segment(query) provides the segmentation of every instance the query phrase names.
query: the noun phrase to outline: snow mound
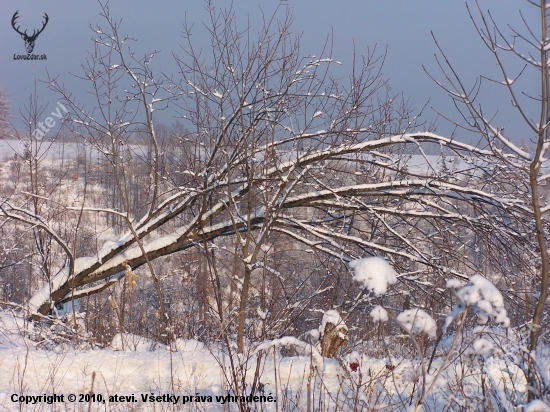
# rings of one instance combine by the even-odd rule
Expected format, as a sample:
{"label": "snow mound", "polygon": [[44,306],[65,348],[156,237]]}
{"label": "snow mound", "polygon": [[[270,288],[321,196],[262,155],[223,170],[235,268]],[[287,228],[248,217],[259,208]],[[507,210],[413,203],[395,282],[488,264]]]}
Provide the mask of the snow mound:
{"label": "snow mound", "polygon": [[154,348],[154,342],[147,338],[137,335],[126,333],[119,333],[114,336],[110,346],[112,350],[119,351],[127,351],[146,352],[151,352]]}
{"label": "snow mound", "polygon": [[3,335],[12,334],[21,334],[28,331],[29,329],[32,330],[33,324],[25,320],[20,314],[16,314],[4,312],[0,312],[0,327]]}
{"label": "snow mound", "polygon": [[388,314],[386,310],[382,307],[378,305],[374,307],[370,313],[370,315],[372,318],[374,322],[386,322],[388,319]]}
{"label": "snow mound", "polygon": [[[492,282],[479,275],[475,275],[470,278],[468,283],[455,293],[464,306],[470,306],[474,308],[480,324],[486,324],[490,317],[494,317],[495,321],[504,327],[508,327],[510,323],[504,304],[504,300],[498,289],[494,286]],[[453,308],[453,313],[455,312]]]}
{"label": "snow mound", "polygon": [[361,355],[356,351],[352,351],[348,356],[348,362],[353,363],[360,363],[361,361]]}
{"label": "snow mound", "polygon": [[205,347],[203,343],[198,341],[194,339],[189,339],[187,340],[179,338],[175,340],[175,347],[178,352],[192,352],[205,350]]}
{"label": "snow mound", "polygon": [[349,263],[350,268],[354,269],[355,273],[353,279],[358,282],[363,284],[364,287],[374,292],[376,296],[383,294],[387,291],[388,285],[395,284],[397,281],[397,274],[393,268],[381,257],[371,257],[367,258],[357,259]]}
{"label": "snow mound", "polygon": [[32,347],[32,343],[27,341],[25,337],[34,332],[34,328],[32,323],[27,321],[26,319],[19,314],[4,312],[0,312],[0,349],[7,348],[14,348],[21,347],[23,348],[30,344]]}
{"label": "snow mound", "polygon": [[533,400],[525,407],[524,412],[550,412],[550,408],[547,404],[540,400]]}
{"label": "snow mound", "polygon": [[430,336],[430,337],[435,338],[437,329],[436,322],[431,316],[421,309],[416,308],[407,310],[401,313],[397,316],[397,320],[409,331],[413,334],[418,334],[424,332]]}
{"label": "snow mound", "polygon": [[291,336],[286,336],[281,338],[269,341],[266,341],[258,345],[255,350],[255,354],[261,351],[268,351],[272,347],[277,347],[291,345],[295,346],[304,350],[312,359],[315,365],[319,367],[323,367],[324,363],[324,359],[316,347],[308,343]]}

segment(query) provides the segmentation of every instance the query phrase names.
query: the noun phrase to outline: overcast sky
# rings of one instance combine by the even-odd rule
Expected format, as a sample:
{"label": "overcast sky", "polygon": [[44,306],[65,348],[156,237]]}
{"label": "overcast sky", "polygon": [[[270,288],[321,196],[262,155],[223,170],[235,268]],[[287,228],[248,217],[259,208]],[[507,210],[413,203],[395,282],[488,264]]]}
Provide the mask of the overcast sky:
{"label": "overcast sky", "polygon": [[[479,39],[468,16],[465,3],[461,1],[423,0],[394,1],[374,0],[291,0],[281,3],[292,10],[294,18],[293,33],[303,34],[301,52],[305,55],[318,54],[330,33],[334,36],[334,58],[344,63],[343,69],[349,68],[354,44],[359,55],[376,46],[382,52],[387,46],[388,52],[383,74],[389,79],[393,92],[402,92],[418,110],[429,100],[428,107],[433,107],[458,120],[458,116],[446,94],[434,84],[422,69],[423,65],[438,78],[442,78],[434,58],[436,48],[431,36],[432,31],[467,84],[472,85],[478,75],[496,74],[496,66]],[[81,67],[93,47],[91,25],[104,25],[99,15],[99,4],[95,1],[52,0],[45,2],[22,2],[18,0],[4,0],[0,29],[1,42],[0,47],[0,87],[9,94],[15,124],[20,125],[19,110],[27,104],[36,80],[43,80],[49,76],[58,76],[75,95],[83,94],[81,100],[87,99],[80,82],[69,73],[82,74]],[[118,0],[110,2],[112,14],[123,20],[122,32],[137,38],[137,52],[160,51],[156,61],[157,67],[165,71],[174,70],[172,51],[178,52],[184,16],[200,25],[207,17],[203,0],[161,0],[154,3],[141,0]],[[493,85],[487,85],[483,102],[491,114],[498,108],[497,123],[506,127],[506,133],[516,141],[530,138],[513,118],[508,98]],[[521,26],[518,10],[522,10],[527,20],[537,30],[537,9],[522,1],[504,0],[479,0],[483,9],[491,9],[496,22]],[[41,26],[44,13],[49,14],[49,23],[36,41],[34,54],[47,54],[47,61],[22,61],[13,59],[13,54],[25,54],[24,42],[11,26],[11,18],[19,10],[18,24],[29,32]],[[279,1],[234,0],[233,7],[244,26],[248,19],[255,21],[260,17],[260,8],[269,15],[279,6]],[[48,109],[55,109],[57,98],[38,81],[37,88],[41,103]],[[522,80],[526,90],[536,90],[537,77],[532,74]],[[442,121],[438,121],[438,132],[450,134],[451,128]],[[208,47],[207,39],[197,36],[194,40],[199,47]],[[430,109],[424,113],[426,120],[436,119],[435,113]],[[229,1],[216,1],[215,5],[222,7],[229,5]],[[163,117],[162,122],[170,123],[173,119]]]}

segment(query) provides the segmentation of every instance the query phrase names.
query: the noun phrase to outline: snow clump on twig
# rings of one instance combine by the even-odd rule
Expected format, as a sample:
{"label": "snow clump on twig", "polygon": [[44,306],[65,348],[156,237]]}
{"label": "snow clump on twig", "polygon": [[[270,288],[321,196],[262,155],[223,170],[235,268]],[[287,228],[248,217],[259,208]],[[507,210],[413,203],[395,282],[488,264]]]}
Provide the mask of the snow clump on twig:
{"label": "snow clump on twig", "polygon": [[424,332],[430,337],[435,338],[437,329],[436,323],[434,319],[427,313],[421,309],[416,308],[414,309],[410,309],[403,312],[398,315],[397,319],[407,330],[413,334],[418,334]]}
{"label": "snow clump on twig", "polygon": [[397,281],[397,274],[393,268],[381,257],[370,257],[368,258],[356,259],[349,263],[350,268],[354,269],[354,273],[353,280],[363,284],[364,287],[374,292],[376,296],[383,294],[387,291],[388,285],[395,284]]}
{"label": "snow clump on twig", "polygon": [[463,282],[462,282],[457,279],[448,279],[446,282],[446,287],[447,289],[452,288],[459,288],[463,286]]}
{"label": "snow clump on twig", "polygon": [[455,317],[467,307],[472,307],[475,311],[479,324],[484,325],[488,322],[489,318],[493,317],[497,323],[506,328],[510,325],[510,320],[504,307],[504,300],[502,295],[492,282],[480,275],[473,275],[469,280],[469,282],[457,291],[456,295],[461,302],[454,306],[451,314],[447,316],[444,326],[444,332]]}
{"label": "snow clump on twig", "polygon": [[473,352],[473,354],[478,355],[485,355],[490,354],[493,349],[494,346],[489,340],[482,338],[476,340],[473,344],[470,352]]}
{"label": "snow clump on twig", "polygon": [[386,310],[382,307],[378,305],[374,307],[370,313],[370,315],[372,318],[374,322],[386,322],[388,319],[388,314]]}

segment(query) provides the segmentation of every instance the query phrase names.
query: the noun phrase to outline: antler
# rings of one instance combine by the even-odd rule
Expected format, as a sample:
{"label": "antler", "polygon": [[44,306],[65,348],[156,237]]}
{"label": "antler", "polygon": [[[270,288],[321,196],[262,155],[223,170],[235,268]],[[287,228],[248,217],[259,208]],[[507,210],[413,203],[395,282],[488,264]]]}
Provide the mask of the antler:
{"label": "antler", "polygon": [[14,30],[19,34],[23,36],[27,36],[26,30],[23,34],[20,30],[19,32],[19,25],[16,29],[15,23],[16,25],[16,20],[19,16],[18,15],[18,11],[16,11],[12,18],[12,19],[11,23]]}
{"label": "antler", "polygon": [[47,24],[49,20],[47,13],[44,13],[45,21],[43,24],[43,26],[37,33],[34,29],[32,36],[29,37],[32,39],[34,39],[43,31]]}

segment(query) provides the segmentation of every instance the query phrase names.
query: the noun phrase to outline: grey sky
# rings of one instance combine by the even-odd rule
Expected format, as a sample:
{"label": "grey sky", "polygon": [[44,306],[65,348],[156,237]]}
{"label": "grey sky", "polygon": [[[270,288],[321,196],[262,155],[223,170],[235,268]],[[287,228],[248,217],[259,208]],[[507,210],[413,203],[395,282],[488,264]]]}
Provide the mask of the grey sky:
{"label": "grey sky", "polygon": [[[343,0],[337,1],[319,0],[315,1],[293,0],[283,3],[283,7],[292,7],[294,18],[293,33],[303,33],[301,52],[305,55],[318,54],[330,33],[334,34],[334,58],[344,63],[343,70],[350,68],[353,39],[358,54],[364,53],[367,47],[377,46],[380,52],[389,47],[383,76],[389,78],[393,93],[402,91],[417,109],[430,100],[429,104],[458,119],[448,97],[423,73],[422,64],[437,77],[441,78],[433,56],[437,52],[429,31],[433,31],[467,84],[472,84],[479,74],[489,75],[495,73],[496,67],[477,36],[469,19],[464,2],[453,0],[415,0],[403,1]],[[82,102],[87,98],[80,83],[68,73],[81,73],[80,67],[93,47],[91,25],[104,25],[99,16],[99,5],[94,1],[79,2],[64,0],[52,0],[48,2],[22,2],[18,0],[3,0],[3,16],[0,21],[0,35],[3,40],[0,44],[0,87],[10,94],[12,114],[18,116],[33,90],[35,79],[46,79],[46,70],[53,76],[58,76],[75,95],[82,94]],[[162,52],[156,57],[156,67],[169,72],[174,68],[172,51],[178,52],[181,41],[180,33],[184,16],[198,25],[207,17],[203,1],[166,0],[153,3],[140,0],[118,0],[110,2],[112,14],[123,19],[122,32],[137,38],[136,50],[143,53],[155,50]],[[490,9],[498,22],[521,25],[517,9],[521,8],[528,20],[535,26],[537,21],[537,9],[528,6],[527,2],[508,0],[480,0],[483,9]],[[34,54],[47,54],[47,61],[13,61],[13,54],[25,54],[24,42],[11,26],[11,16],[19,9],[18,23],[30,32],[41,26],[43,12],[48,13],[50,20],[47,27],[36,42]],[[507,134],[515,140],[528,137],[516,122],[506,124],[510,112],[502,107],[502,103],[509,100],[492,85],[487,85],[487,95],[482,101],[490,110],[501,104],[501,111],[498,118],[506,128]],[[260,6],[268,15],[279,5],[279,1],[235,0],[233,6],[244,25],[249,16],[252,22],[258,20]],[[38,81],[37,87],[41,103],[47,108],[54,108],[58,99]],[[530,90],[536,87],[538,78],[524,78],[525,87]],[[448,134],[451,129],[445,122],[438,122],[438,132]],[[198,46],[207,47],[208,41],[197,35],[195,41]],[[425,119],[435,119],[434,111],[426,110]],[[227,6],[229,1],[217,1],[216,6]],[[171,123],[170,119],[163,118],[164,123]],[[19,119],[14,119],[15,124],[20,125]]]}

